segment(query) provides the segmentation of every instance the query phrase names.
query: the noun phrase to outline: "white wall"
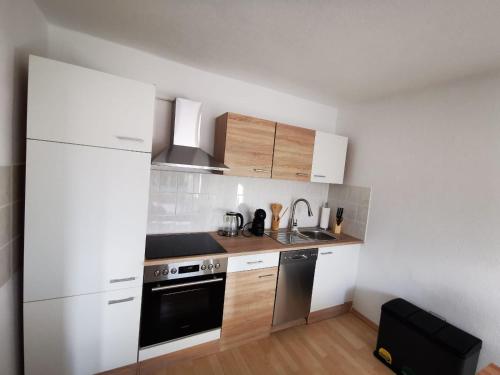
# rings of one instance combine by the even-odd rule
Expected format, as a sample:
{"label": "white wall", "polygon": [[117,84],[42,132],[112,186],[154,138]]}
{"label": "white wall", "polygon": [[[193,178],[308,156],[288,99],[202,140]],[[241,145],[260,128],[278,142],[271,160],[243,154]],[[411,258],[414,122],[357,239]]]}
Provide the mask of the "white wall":
{"label": "white wall", "polygon": [[446,317],[448,321],[483,339],[484,344],[480,361],[481,367],[490,362],[500,363],[500,240],[498,233],[500,226],[500,79],[499,75],[383,100],[342,110],[339,117],[338,127],[341,132],[350,137],[346,183],[372,187],[367,241],[361,254],[354,307],[374,321],[378,321],[381,304],[395,296],[403,297],[424,308]]}
{"label": "white wall", "polygon": [[[259,86],[203,71],[149,54],[139,50],[127,47],[85,34],[50,25],[49,30],[49,50],[48,57],[122,76],[155,84],[159,96],[168,98],[183,97],[202,102],[204,107],[201,134],[201,147],[210,154],[213,150],[214,118],[226,112],[235,112],[287,123],[313,129],[335,132],[337,109]],[[157,112],[165,115],[166,111],[161,110]],[[166,117],[165,126],[169,120]]]}
{"label": "white wall", "polygon": [[[201,134],[201,148],[212,154],[215,118],[226,112],[235,112],[324,131],[335,132],[337,109],[263,87],[203,71],[134,49],[81,33],[49,25],[49,57],[55,59],[155,84],[158,96],[167,98],[184,97],[203,102],[203,116]],[[270,181],[263,185],[261,179],[242,179],[219,176],[206,176],[186,175],[205,182],[210,181],[209,191],[205,190],[206,184],[198,185],[199,191],[172,190],[172,186],[163,186],[158,179],[159,173],[152,175],[152,191],[150,203],[149,233],[213,230],[217,228],[225,210],[241,210],[250,219],[249,213],[256,208],[263,208],[269,211],[269,202],[280,202],[286,207],[293,198],[304,197],[311,199],[317,214],[312,218],[304,218],[303,225],[316,225],[318,218],[317,208],[327,199],[328,189],[326,185]],[[153,155],[169,142],[170,122],[171,104],[163,101],[156,101],[155,137],[153,144]],[[279,189],[270,193],[273,186]],[[238,188],[246,192],[242,195]],[[286,224],[286,216],[281,225]]]}
{"label": "white wall", "polygon": [[[284,211],[296,198],[306,198],[310,203],[313,213],[312,217],[308,217],[306,206],[301,203],[297,205],[296,216],[299,226],[319,226],[320,208],[327,200],[329,184],[325,184],[294,181],[229,176],[193,173],[181,173],[162,171],[152,171],[151,177],[148,228],[148,233],[164,233],[202,231],[214,231],[221,228],[223,215],[228,211],[237,211],[243,214],[246,223],[252,220],[256,209],[261,208],[265,210],[267,214],[265,224],[268,229],[271,225],[271,203],[281,203]],[[284,214],[279,227],[287,227],[291,209]]]}
{"label": "white wall", "polygon": [[27,63],[29,53],[44,54],[47,32],[47,27],[43,16],[31,0],[0,0],[0,173],[0,338],[0,374],[20,374],[20,325],[20,280],[19,263],[21,248],[22,219],[23,179],[24,148],[26,104]]}

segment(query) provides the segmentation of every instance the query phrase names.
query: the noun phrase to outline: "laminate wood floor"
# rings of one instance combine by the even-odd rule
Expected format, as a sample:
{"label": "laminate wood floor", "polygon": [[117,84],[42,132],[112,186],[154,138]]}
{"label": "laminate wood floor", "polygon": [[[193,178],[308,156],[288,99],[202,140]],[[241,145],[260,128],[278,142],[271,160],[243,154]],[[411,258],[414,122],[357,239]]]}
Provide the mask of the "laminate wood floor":
{"label": "laminate wood floor", "polygon": [[292,328],[275,333],[268,337],[235,348],[196,359],[173,364],[155,372],[155,375],[198,375],[221,374],[227,375],[238,374],[256,374],[260,375],[275,374],[291,374],[295,373],[308,374],[363,375],[394,374],[372,356],[376,341],[376,332],[364,322],[350,313],[341,316],[316,323]]}

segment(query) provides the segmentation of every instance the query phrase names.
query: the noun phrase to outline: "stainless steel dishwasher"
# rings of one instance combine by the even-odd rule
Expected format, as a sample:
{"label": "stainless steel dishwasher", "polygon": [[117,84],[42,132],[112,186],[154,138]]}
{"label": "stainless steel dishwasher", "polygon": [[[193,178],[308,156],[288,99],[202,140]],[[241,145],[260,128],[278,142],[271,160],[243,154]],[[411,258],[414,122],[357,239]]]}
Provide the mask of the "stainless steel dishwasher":
{"label": "stainless steel dishwasher", "polygon": [[309,315],[312,291],[315,269],[315,265],[318,254],[318,249],[307,249],[305,250],[294,250],[280,253],[280,260],[277,287],[273,320],[273,326],[275,326],[305,318]]}

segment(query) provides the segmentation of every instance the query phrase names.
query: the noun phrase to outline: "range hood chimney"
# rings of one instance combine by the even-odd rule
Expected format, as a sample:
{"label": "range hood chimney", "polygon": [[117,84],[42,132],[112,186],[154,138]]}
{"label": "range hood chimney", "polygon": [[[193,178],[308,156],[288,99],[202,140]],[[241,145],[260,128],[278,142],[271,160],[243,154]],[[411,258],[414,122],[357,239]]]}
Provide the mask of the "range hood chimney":
{"label": "range hood chimney", "polygon": [[174,105],[174,117],[172,142],[169,148],[161,152],[152,162],[152,169],[159,170],[172,170],[188,172],[211,173],[220,173],[230,169],[225,165],[217,161],[210,155],[199,148],[200,142],[201,108],[202,103],[180,98],[176,98]]}

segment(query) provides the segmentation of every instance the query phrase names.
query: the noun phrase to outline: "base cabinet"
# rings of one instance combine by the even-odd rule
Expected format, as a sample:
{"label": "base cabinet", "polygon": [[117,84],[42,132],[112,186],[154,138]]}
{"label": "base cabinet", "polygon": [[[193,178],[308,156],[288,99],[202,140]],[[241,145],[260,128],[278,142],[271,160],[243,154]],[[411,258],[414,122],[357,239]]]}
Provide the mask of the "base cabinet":
{"label": "base cabinet", "polygon": [[327,309],[336,306],[342,305],[348,302],[352,301],[356,281],[359,255],[360,245],[348,245],[320,248],[318,254],[314,279],[311,306],[311,312]]}
{"label": "base cabinet", "polygon": [[273,314],[278,267],[273,267],[256,270],[228,273],[226,283],[224,311],[221,338],[221,349],[225,349],[233,346],[237,346],[245,342],[270,334]]}
{"label": "base cabinet", "polygon": [[62,375],[89,375],[137,363],[140,310],[142,288],[132,288],[116,291],[24,303],[24,347],[25,373],[31,375],[57,374]]}

